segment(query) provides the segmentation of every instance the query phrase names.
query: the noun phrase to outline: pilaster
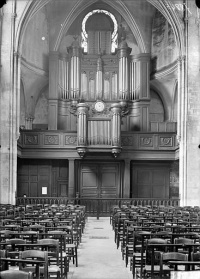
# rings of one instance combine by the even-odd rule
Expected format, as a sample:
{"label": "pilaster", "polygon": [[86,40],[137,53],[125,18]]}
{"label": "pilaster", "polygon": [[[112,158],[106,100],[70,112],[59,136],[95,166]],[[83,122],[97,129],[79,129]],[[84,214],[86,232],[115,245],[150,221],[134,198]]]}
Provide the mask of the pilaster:
{"label": "pilaster", "polygon": [[125,159],[124,162],[124,185],[123,194],[123,198],[130,198],[130,164],[131,160],[129,159]]}
{"label": "pilaster", "polygon": [[75,172],[74,174],[75,170],[75,165],[74,167],[75,160],[73,159],[69,159],[69,174],[68,189],[68,197],[71,198],[75,198]]}

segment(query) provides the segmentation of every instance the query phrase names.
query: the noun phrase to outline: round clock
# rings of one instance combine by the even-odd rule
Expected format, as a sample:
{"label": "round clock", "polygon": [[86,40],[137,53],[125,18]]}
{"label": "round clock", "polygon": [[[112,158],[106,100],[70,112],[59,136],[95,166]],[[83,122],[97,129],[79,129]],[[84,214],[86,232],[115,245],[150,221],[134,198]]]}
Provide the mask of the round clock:
{"label": "round clock", "polygon": [[94,106],[96,111],[98,112],[102,112],[105,108],[105,106],[104,102],[101,101],[97,101]]}

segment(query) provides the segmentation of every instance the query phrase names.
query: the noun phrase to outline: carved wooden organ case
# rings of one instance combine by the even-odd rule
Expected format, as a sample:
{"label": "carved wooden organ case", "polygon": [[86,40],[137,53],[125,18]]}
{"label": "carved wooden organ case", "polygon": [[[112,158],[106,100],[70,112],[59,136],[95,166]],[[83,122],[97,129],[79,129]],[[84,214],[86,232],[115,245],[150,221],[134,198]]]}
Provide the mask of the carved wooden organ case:
{"label": "carved wooden organ case", "polygon": [[63,130],[68,132],[73,131],[77,131],[77,151],[82,158],[88,152],[110,152],[116,157],[121,151],[121,132],[149,131],[149,107],[150,103],[149,92],[149,54],[143,53],[136,55],[130,55],[131,51],[127,44],[125,39],[121,38],[120,42],[114,53],[110,52],[111,39],[111,35],[109,31],[101,32],[88,32],[88,50],[85,54],[76,37],[70,48],[68,47],[65,54],[57,52],[51,52],[49,70],[50,68],[49,111],[49,129]]}

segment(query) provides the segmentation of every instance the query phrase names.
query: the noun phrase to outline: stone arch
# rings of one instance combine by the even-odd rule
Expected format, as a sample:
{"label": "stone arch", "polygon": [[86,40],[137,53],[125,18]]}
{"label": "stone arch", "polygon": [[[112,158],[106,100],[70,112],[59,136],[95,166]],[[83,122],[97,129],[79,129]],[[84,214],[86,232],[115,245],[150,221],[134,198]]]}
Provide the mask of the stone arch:
{"label": "stone arch", "polygon": [[149,110],[150,118],[150,122],[164,122],[165,120],[165,108],[162,99],[161,100],[160,96],[155,90],[151,89],[150,92],[150,106]]}
{"label": "stone arch", "polygon": [[183,32],[183,24],[178,16],[172,7],[172,3],[169,1],[168,0],[164,1],[150,0],[146,0],[150,3],[162,13],[164,17],[168,20],[172,27],[173,31],[174,32],[180,56],[185,55],[184,39]]}
{"label": "stone arch", "polygon": [[[107,3],[105,0],[102,1],[109,5],[121,14],[126,20],[130,28],[134,35],[140,49],[141,53],[145,53],[147,52],[144,41],[137,25],[134,19],[122,1],[118,1],[118,5],[117,6],[115,1],[114,5],[112,2]],[[93,4],[98,1],[96,0],[95,1],[91,1],[87,3],[87,4],[83,6],[82,3],[77,3],[77,4],[66,18],[64,23],[60,31],[58,36],[54,47],[54,51],[57,51],[61,42],[63,36],[67,31],[73,22],[79,15],[83,11],[92,4]]]}

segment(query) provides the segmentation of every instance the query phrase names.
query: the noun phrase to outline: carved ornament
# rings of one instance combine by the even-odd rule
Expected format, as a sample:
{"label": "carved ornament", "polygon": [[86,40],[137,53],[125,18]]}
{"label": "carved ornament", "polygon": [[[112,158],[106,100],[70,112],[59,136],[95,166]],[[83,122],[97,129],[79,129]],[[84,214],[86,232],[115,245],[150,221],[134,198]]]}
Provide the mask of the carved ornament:
{"label": "carved ornament", "polygon": [[160,141],[161,146],[172,146],[173,140],[172,142],[172,137],[162,137],[161,136]]}
{"label": "carved ornament", "polygon": [[45,145],[58,145],[59,143],[59,136],[57,135],[45,135]]}
{"label": "carved ornament", "polygon": [[133,144],[133,137],[131,136],[128,136],[120,138],[122,139],[122,146],[132,146]]}
{"label": "carved ornament", "polygon": [[30,145],[38,145],[38,135],[25,135],[25,144]]}
{"label": "carved ornament", "polygon": [[75,136],[65,136],[65,144],[68,145],[76,145],[77,143],[77,137]]}
{"label": "carved ornament", "polygon": [[153,142],[151,137],[141,137],[141,146],[153,146]]}

